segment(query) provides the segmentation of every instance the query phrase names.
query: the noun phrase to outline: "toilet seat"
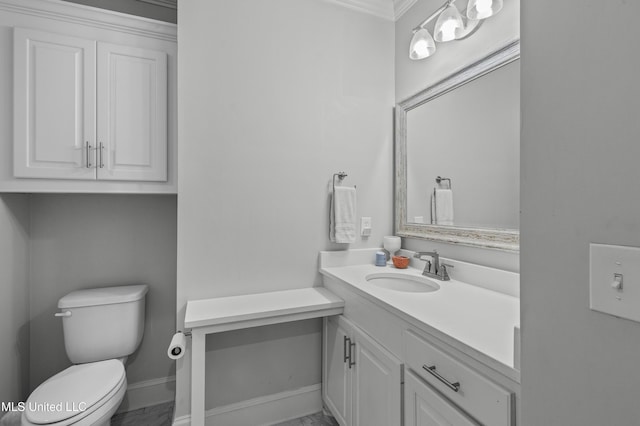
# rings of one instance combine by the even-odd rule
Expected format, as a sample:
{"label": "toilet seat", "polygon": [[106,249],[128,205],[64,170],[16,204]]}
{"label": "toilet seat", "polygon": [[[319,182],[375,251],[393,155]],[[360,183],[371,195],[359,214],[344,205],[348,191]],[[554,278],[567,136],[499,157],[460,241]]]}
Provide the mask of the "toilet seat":
{"label": "toilet seat", "polygon": [[113,408],[113,412],[120,403],[126,389],[126,377],[124,367],[118,360],[108,360],[93,363],[74,365],[50,378],[39,386],[28,398],[23,416],[23,425],[47,425],[64,426],[74,424],[93,424],[82,421],[98,411],[102,412],[101,408]]}

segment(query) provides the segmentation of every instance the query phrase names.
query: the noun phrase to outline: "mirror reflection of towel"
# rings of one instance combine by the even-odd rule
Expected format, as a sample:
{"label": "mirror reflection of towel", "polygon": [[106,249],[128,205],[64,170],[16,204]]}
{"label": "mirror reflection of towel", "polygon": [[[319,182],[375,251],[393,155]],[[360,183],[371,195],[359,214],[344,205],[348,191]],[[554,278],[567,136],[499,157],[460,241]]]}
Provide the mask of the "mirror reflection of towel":
{"label": "mirror reflection of towel", "polygon": [[331,200],[330,225],[330,241],[338,243],[353,243],[356,239],[356,189],[353,187],[340,187],[336,186]]}
{"label": "mirror reflection of towel", "polygon": [[432,216],[434,224],[443,225],[453,225],[454,218],[452,189],[435,189],[432,198]]}

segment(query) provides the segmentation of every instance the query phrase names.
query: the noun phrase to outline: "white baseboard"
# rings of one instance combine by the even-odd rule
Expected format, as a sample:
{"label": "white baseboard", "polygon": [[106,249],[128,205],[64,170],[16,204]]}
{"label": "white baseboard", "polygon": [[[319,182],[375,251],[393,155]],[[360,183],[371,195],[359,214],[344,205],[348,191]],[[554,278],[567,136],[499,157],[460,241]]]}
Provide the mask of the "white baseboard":
{"label": "white baseboard", "polygon": [[175,376],[169,377],[156,379],[129,384],[122,403],[118,409],[117,413],[132,411],[142,408],[169,402],[175,401]]}
{"label": "white baseboard", "polygon": [[[316,384],[295,390],[278,393],[216,408],[205,411],[205,425],[209,426],[218,425],[267,426],[315,413],[322,410],[321,384]],[[190,426],[190,415],[174,418],[173,426]]]}

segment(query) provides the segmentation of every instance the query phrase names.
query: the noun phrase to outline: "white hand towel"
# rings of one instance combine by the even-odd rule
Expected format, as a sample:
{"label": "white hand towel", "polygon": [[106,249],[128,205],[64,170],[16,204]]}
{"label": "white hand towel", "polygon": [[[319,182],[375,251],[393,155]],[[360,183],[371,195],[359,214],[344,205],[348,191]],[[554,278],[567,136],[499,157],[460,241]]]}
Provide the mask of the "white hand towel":
{"label": "white hand towel", "polygon": [[353,187],[335,187],[333,195],[331,199],[330,228],[330,241],[338,243],[354,243],[356,239],[356,189]]}
{"label": "white hand towel", "polygon": [[435,224],[442,225],[453,225],[454,217],[452,189],[436,189],[434,203],[433,202],[435,213]]}

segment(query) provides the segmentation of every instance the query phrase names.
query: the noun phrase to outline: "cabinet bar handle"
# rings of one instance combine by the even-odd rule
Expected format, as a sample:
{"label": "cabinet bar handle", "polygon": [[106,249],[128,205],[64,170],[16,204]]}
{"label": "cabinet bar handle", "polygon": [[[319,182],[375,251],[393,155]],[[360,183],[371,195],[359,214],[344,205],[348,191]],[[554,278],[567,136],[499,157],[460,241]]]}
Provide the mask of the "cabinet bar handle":
{"label": "cabinet bar handle", "polygon": [[348,341],[350,341],[350,340],[347,336],[343,336],[344,340],[343,341],[343,362],[345,362],[346,363],[349,358],[349,356],[347,353]]}
{"label": "cabinet bar handle", "polygon": [[354,359],[352,350],[355,346],[355,343],[351,343],[350,341],[349,350],[349,368],[350,368],[356,364]]}
{"label": "cabinet bar handle", "polygon": [[459,392],[461,386],[459,382],[452,383],[450,382],[442,376],[436,371],[436,367],[435,365],[431,366],[423,365],[423,369],[432,375],[437,379],[444,384],[449,388],[455,392]]}
{"label": "cabinet bar handle", "polygon": [[104,146],[102,142],[100,142],[99,145],[99,167],[102,168],[104,167],[103,158],[103,150]]}
{"label": "cabinet bar handle", "polygon": [[85,150],[86,164],[86,168],[91,168],[90,158],[90,154],[91,146],[87,140],[85,143]]}

